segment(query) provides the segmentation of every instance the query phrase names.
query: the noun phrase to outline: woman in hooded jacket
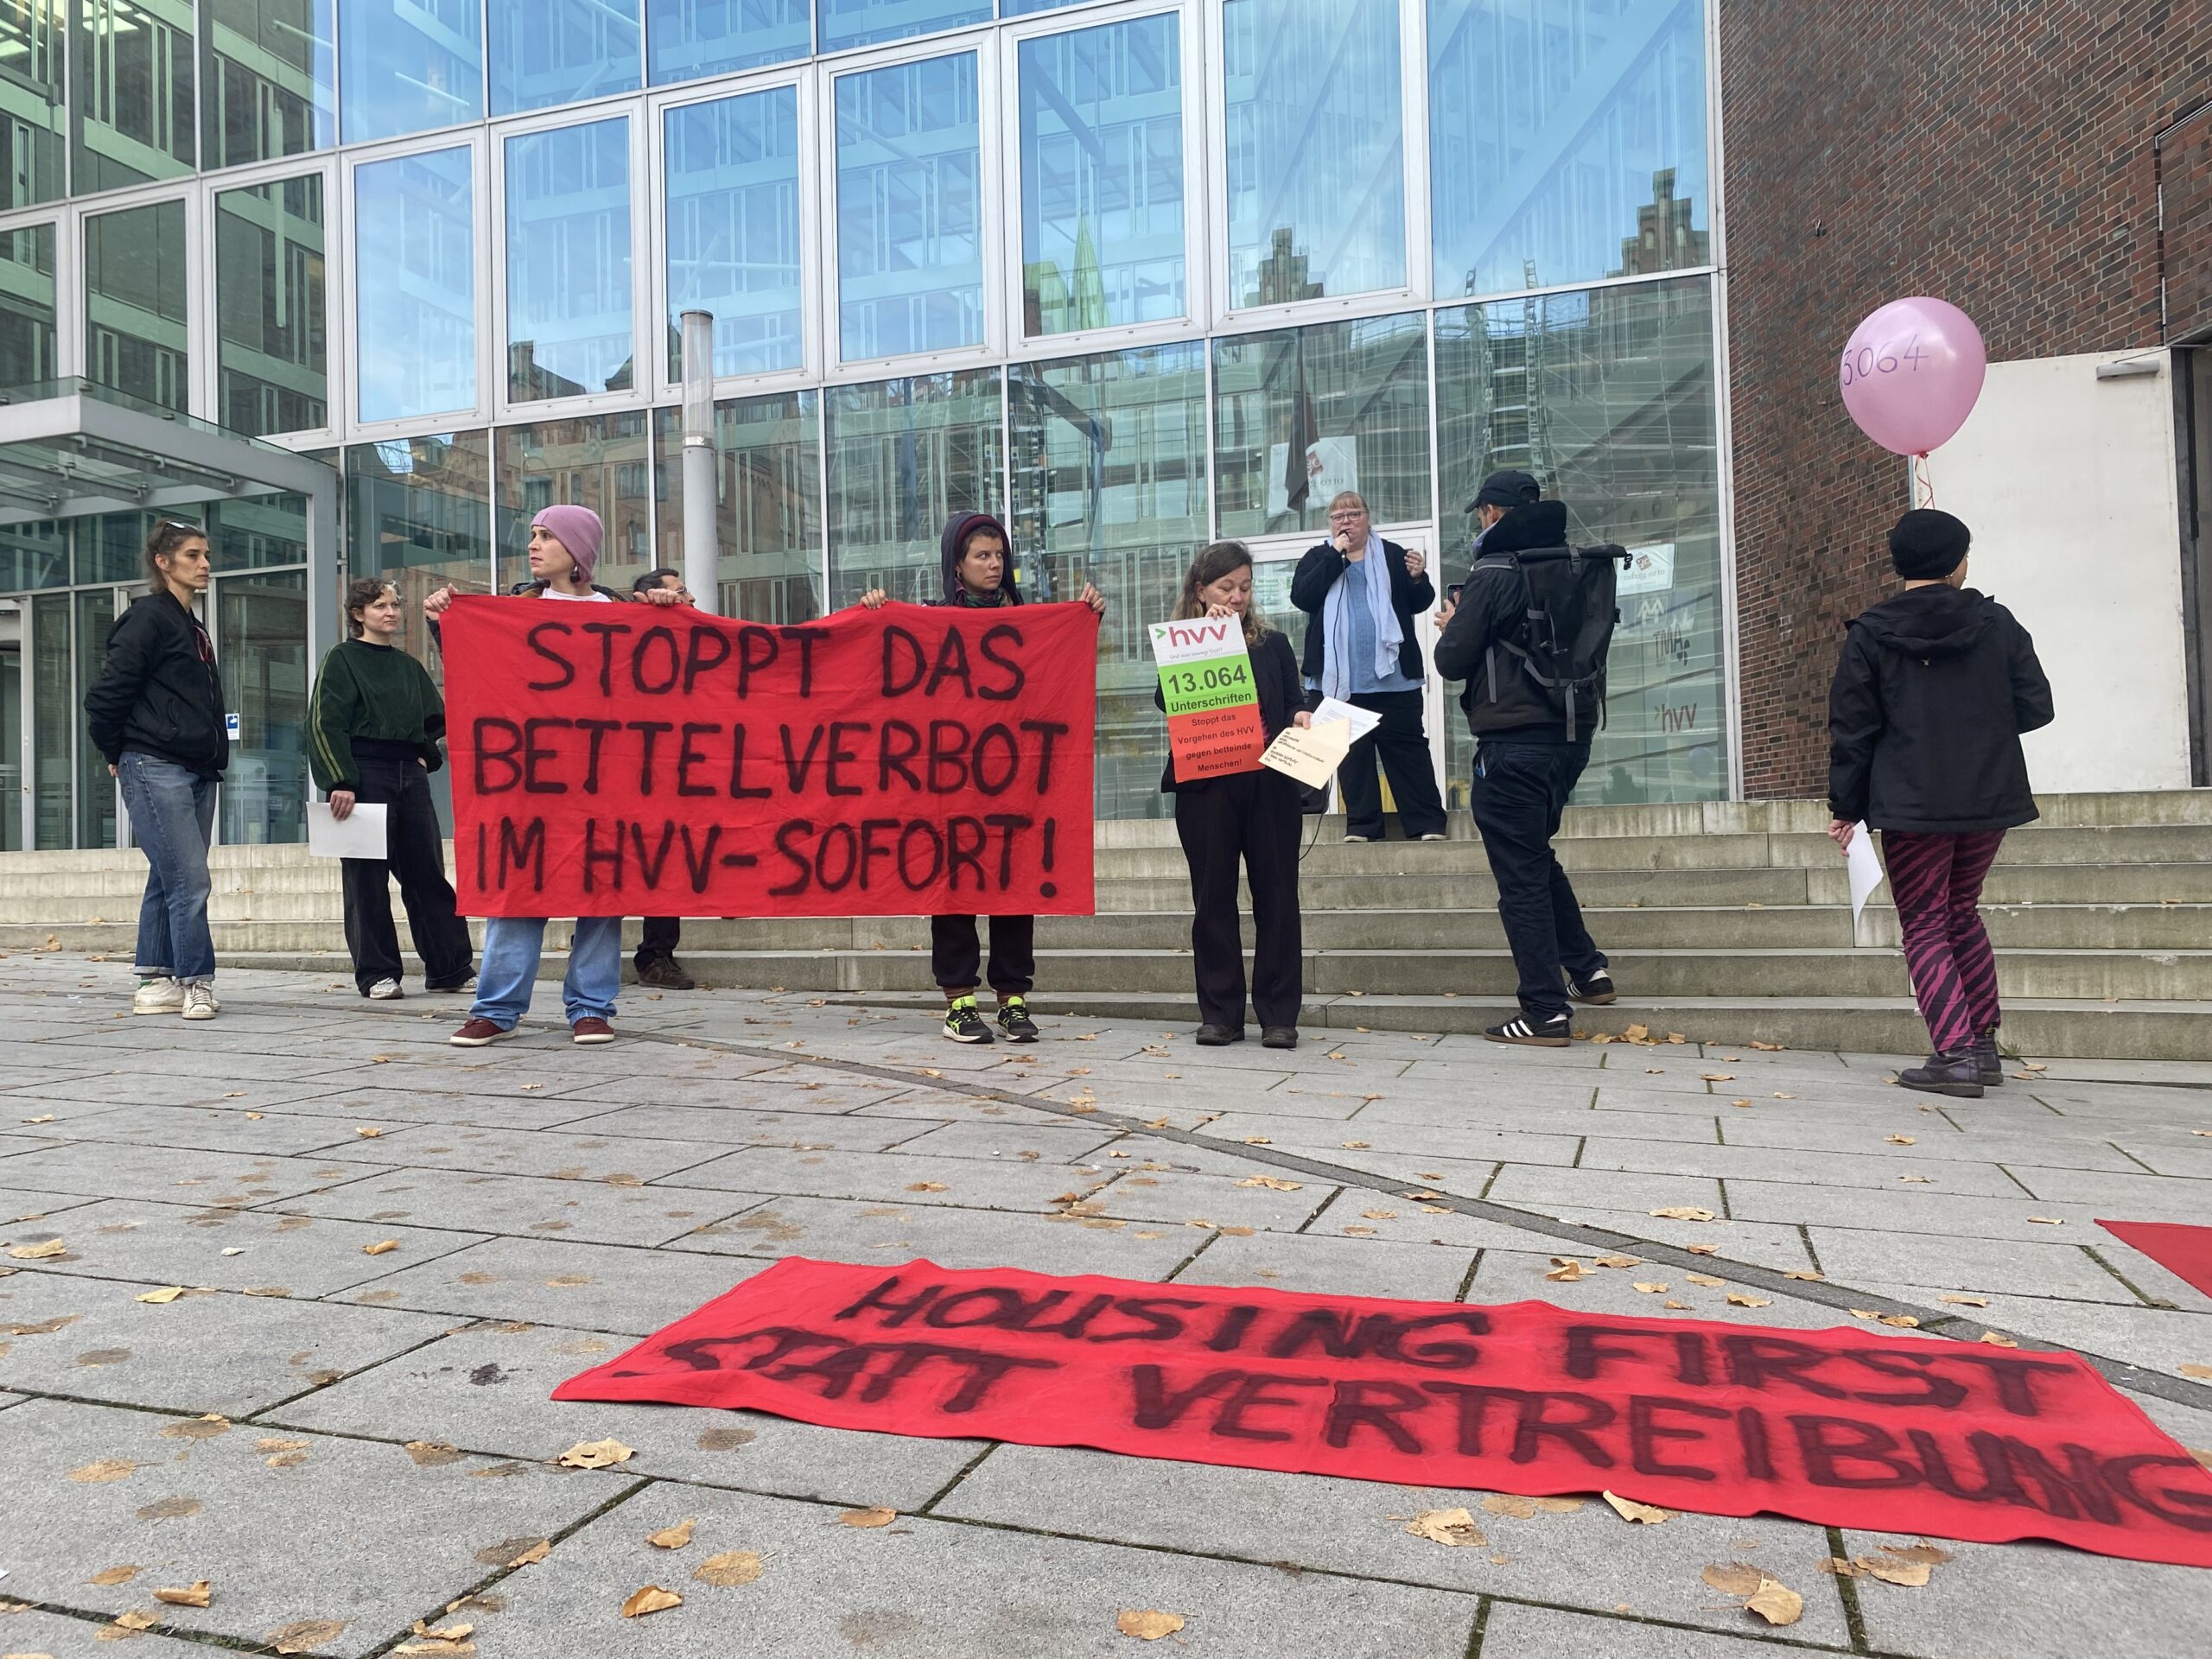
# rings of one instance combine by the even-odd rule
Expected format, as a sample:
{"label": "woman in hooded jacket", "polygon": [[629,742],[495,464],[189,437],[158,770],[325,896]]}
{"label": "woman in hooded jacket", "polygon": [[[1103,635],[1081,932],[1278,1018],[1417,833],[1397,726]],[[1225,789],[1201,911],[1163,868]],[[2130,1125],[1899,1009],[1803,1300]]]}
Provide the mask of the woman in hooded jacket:
{"label": "woman in hooded jacket", "polygon": [[1830,693],[1830,836],[1847,852],[1859,822],[1879,831],[1914,995],[1930,1033],[1933,1052],[1925,1065],[1900,1071],[1906,1088],[1972,1099],[2004,1079],[1995,1033],[2001,1020],[1994,957],[1977,907],[1983,883],[2008,830],[2037,818],[2019,736],[2053,721],[2052,693],[2027,632],[2003,605],[1966,586],[1969,528],[1949,513],[1926,508],[1906,512],[1889,536],[1891,559],[1904,588],[1851,623]]}

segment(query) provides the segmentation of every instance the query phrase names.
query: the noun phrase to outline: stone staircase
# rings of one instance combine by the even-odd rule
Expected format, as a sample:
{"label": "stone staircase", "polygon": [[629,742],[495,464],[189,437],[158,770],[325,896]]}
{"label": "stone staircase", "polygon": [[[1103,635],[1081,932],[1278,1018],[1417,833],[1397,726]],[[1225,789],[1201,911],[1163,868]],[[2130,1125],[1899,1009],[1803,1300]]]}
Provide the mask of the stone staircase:
{"label": "stone staircase", "polygon": [[[1853,933],[1844,866],[1822,833],[1826,811],[1815,802],[1582,808],[1570,811],[1559,849],[1624,994],[1615,1007],[1581,1011],[1578,1028],[1611,1035],[1643,1025],[1655,1036],[1888,1053],[1924,1049],[1884,889]],[[2212,791],[2047,797],[2042,822],[2011,835],[1985,895],[2007,1011],[2006,1039],[2030,1055],[2212,1061]],[[1484,859],[1462,814],[1448,843],[1343,846],[1338,820],[1311,821],[1302,871],[1308,1027],[1470,1031],[1496,1021],[1515,983]],[[1169,823],[1115,823],[1097,828],[1097,917],[1039,921],[1039,1012],[1191,1022],[1186,872]],[[935,1007],[919,920],[765,918],[686,923],[683,959],[709,984],[804,992],[867,1005]],[[232,965],[345,971],[336,867],[290,846],[219,849],[212,907],[218,953]],[[144,867],[135,852],[0,855],[0,948],[130,951]]]}

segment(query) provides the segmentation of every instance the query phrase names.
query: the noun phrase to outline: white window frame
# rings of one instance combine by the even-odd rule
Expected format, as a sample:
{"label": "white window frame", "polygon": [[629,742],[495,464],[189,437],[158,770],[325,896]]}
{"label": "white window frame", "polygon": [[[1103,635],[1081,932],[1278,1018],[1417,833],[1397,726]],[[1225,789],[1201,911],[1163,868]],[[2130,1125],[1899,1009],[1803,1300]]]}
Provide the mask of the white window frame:
{"label": "white window frame", "polygon": [[67,201],[56,201],[0,213],[0,234],[8,234],[50,225],[54,229],[54,378],[81,378],[84,320],[81,251],[75,239],[74,211]]}
{"label": "white window frame", "polygon": [[[842,54],[815,67],[820,80],[817,129],[822,253],[817,281],[821,292],[823,386],[859,384],[1002,364],[1007,360],[1005,217],[988,199],[1005,146],[1001,114],[1003,76],[997,26],[994,24],[925,38],[929,47],[918,52],[915,38]],[[855,74],[968,54],[976,54],[978,86],[978,205],[983,339],[973,346],[848,361],[842,359],[840,315],[841,253],[837,240],[836,81]]]}
{"label": "white window frame", "polygon": [[802,363],[796,370],[715,377],[715,396],[722,399],[819,386],[826,360],[823,264],[829,254],[825,233],[823,149],[817,137],[823,126],[820,101],[824,88],[812,65],[803,60],[747,72],[739,77],[682,82],[657,91],[646,99],[651,130],[646,179],[651,306],[645,333],[653,359],[651,389],[656,406],[682,397],[681,374],[671,375],[658,349],[660,321],[669,315],[665,121],[672,110],[717,103],[787,86],[795,88],[797,101]]}
{"label": "white window frame", "polygon": [[213,423],[220,425],[219,326],[215,198],[221,194],[315,175],[321,179],[323,195],[326,409],[330,417],[322,427],[264,435],[259,441],[281,442],[286,448],[308,448],[337,443],[345,427],[351,388],[341,373],[340,324],[337,304],[340,220],[338,197],[338,159],[332,151],[319,151],[203,174],[196,179],[193,217],[203,228],[192,273],[200,291],[194,310],[203,312],[208,348],[203,359],[194,357],[193,374],[196,406]]}
{"label": "white window frame", "polygon": [[[493,279],[488,162],[489,129],[481,126],[447,130],[427,140],[416,137],[344,153],[341,176],[346,246],[342,265],[344,379],[348,398],[340,429],[347,443],[364,443],[488,426],[493,371],[504,376],[504,345],[487,338],[486,295]],[[362,420],[358,409],[359,343],[357,296],[360,285],[357,178],[360,167],[461,149],[470,152],[476,397],[474,405],[442,410],[426,410],[377,421]]]}
{"label": "white window frame", "polygon": [[[1213,72],[1208,54],[1209,30],[1200,11],[1217,10],[1177,0],[1110,0],[1107,3],[1028,15],[1002,26],[1004,103],[1008,111],[999,176],[1005,221],[1002,281],[1006,308],[1007,361],[1052,360],[1122,348],[1185,341],[1207,331],[1214,315],[1210,229],[1218,193],[1212,190],[1206,114],[1193,105],[1192,87],[1205,88]],[[1024,332],[1023,174],[1020,132],[1020,47],[1026,41],[1172,14],[1179,18],[1181,85],[1185,286],[1185,312],[1179,318],[1027,337]]]}
{"label": "white window frame", "polygon": [[[186,310],[186,412],[194,418],[210,419],[204,365],[212,359],[214,343],[213,297],[209,282],[212,267],[212,241],[204,216],[201,184],[197,175],[73,200],[67,217],[71,259],[70,326],[73,337],[67,353],[57,344],[57,365],[74,360],[74,375],[90,380],[88,261],[82,242],[91,220],[121,211],[179,201],[185,207],[185,265],[188,286]],[[62,308],[57,303],[57,328],[62,325]],[[57,250],[57,278],[63,262]]]}
{"label": "white window frame", "polygon": [[409,147],[427,140],[431,149],[453,148],[453,136],[480,131],[491,119],[490,111],[489,61],[490,49],[488,13],[484,0],[475,0],[479,28],[479,83],[480,112],[474,119],[378,139],[358,139],[348,135],[346,125],[345,28],[341,15],[351,0],[334,0],[333,59],[337,116],[337,141],[330,149],[345,153],[349,168],[356,152],[379,151],[396,146]]}

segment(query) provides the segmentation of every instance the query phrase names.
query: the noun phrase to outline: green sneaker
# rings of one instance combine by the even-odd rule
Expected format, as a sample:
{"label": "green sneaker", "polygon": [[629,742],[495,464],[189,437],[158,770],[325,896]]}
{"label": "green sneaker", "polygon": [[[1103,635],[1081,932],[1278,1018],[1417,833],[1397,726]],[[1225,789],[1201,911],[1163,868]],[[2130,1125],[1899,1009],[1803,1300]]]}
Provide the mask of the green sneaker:
{"label": "green sneaker", "polygon": [[981,1017],[975,997],[963,997],[947,1007],[942,1033],[947,1039],[963,1044],[988,1044],[994,1041],[990,1026]]}
{"label": "green sneaker", "polygon": [[1028,1013],[1025,999],[1018,995],[1001,997],[996,1014],[996,1022],[1000,1030],[1009,1040],[1018,1044],[1034,1043],[1039,1037],[1039,1028]]}

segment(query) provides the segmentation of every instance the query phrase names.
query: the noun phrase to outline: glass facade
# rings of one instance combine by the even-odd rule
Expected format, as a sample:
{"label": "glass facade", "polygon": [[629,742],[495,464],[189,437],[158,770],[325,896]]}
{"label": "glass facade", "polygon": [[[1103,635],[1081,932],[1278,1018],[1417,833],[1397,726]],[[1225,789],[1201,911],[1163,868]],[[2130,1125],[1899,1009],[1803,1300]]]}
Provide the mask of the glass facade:
{"label": "glass facade", "polygon": [[[410,649],[442,671],[415,618],[435,585],[500,592],[522,579],[528,518],[551,500],[583,501],[607,520],[603,582],[682,563],[679,315],[713,313],[718,610],[767,621],[818,617],[879,585],[907,600],[937,594],[941,525],[961,508],[1006,515],[1028,592],[1062,598],[1096,581],[1111,601],[1100,645],[1097,802],[1104,817],[1158,816],[1160,734],[1142,625],[1164,614],[1192,549],[1218,536],[1253,543],[1262,603],[1296,642],[1287,578],[1339,488],[1357,488],[1387,531],[1431,550],[1442,585],[1465,570],[1473,486],[1491,467],[1522,466],[1570,505],[1577,537],[1635,550],[1587,800],[1690,800],[1726,796],[1733,780],[1713,210],[1707,0],[0,0],[0,393],[79,373],[135,400],[329,455],[341,473],[347,567],[401,583]],[[0,527],[0,594],[22,596],[26,634],[7,678],[27,806],[0,842],[67,846],[108,823],[79,751],[73,699],[96,621],[137,588],[141,514]],[[305,615],[298,505],[270,501],[215,508],[218,648],[261,699],[241,746],[270,791],[291,787],[296,664],[279,635]],[[1436,686],[1430,712],[1455,802],[1465,795],[1465,723]],[[295,833],[270,793],[224,829],[247,840]],[[0,479],[0,516],[39,508]]]}

